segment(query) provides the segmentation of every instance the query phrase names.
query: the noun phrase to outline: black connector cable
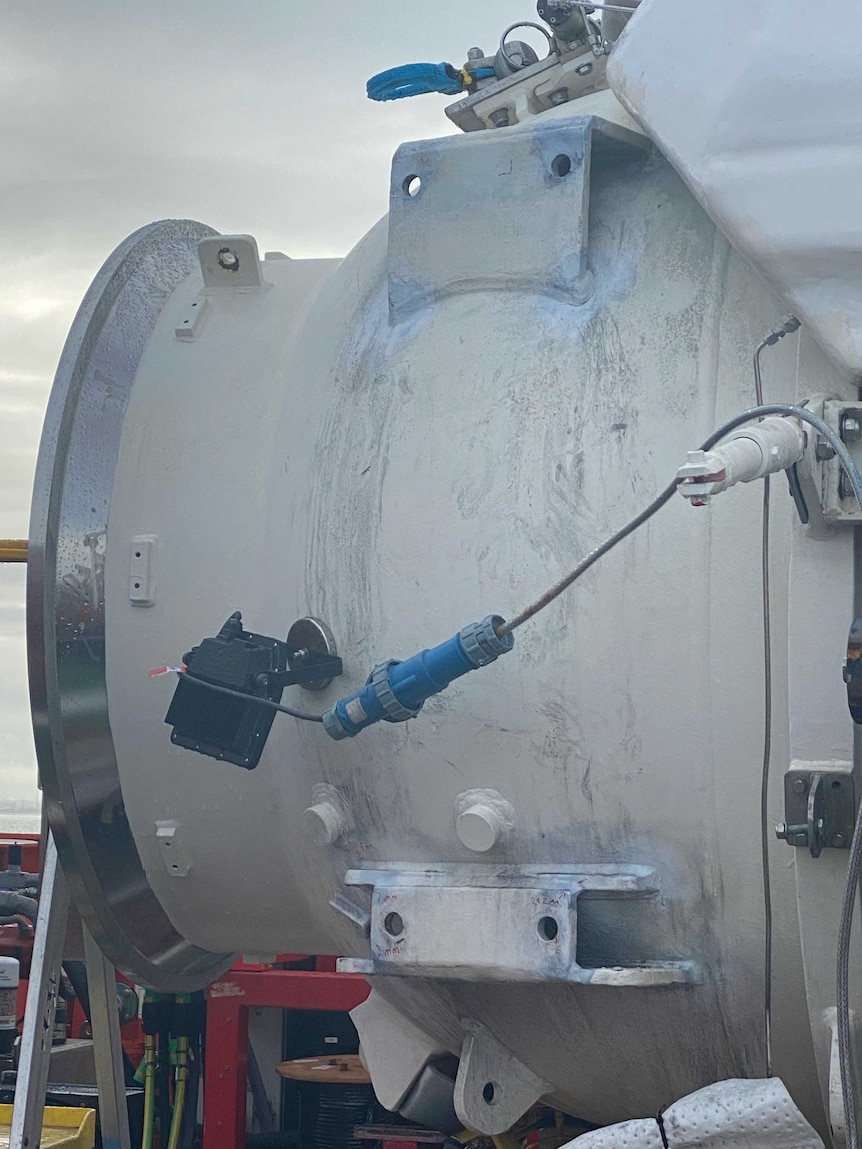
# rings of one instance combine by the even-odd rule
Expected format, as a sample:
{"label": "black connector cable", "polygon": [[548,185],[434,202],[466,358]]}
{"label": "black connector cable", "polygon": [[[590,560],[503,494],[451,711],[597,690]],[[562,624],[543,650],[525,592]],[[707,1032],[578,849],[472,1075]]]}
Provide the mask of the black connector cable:
{"label": "black connector cable", "polygon": [[181,673],[184,681],[191,682],[215,692],[282,713],[300,720],[319,723],[323,721],[322,715],[301,711],[269,699],[247,694],[241,691],[212,683],[207,680],[191,675],[186,671]]}

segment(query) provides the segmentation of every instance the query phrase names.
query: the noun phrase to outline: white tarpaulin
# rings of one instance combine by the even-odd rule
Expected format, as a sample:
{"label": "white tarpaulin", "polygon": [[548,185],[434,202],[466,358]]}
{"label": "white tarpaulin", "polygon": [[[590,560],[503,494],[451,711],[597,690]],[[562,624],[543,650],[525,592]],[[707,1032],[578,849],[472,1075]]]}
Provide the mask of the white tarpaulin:
{"label": "white tarpaulin", "polygon": [[665,1144],[670,1149],[824,1149],[823,1142],[796,1107],[783,1083],[776,1078],[761,1080],[729,1080],[706,1087],[673,1104],[662,1115],[665,1141],[658,1120],[654,1118],[626,1122],[583,1135],[569,1144],[574,1149],[664,1149]]}

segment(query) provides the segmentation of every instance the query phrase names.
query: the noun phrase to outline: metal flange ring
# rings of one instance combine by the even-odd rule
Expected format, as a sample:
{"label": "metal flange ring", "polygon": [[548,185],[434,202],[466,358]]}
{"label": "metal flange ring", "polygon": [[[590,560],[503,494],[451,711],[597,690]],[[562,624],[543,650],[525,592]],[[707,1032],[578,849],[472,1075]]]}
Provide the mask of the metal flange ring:
{"label": "metal flange ring", "polygon": [[110,502],[126,407],[139,365],[165,303],[177,285],[199,268],[198,241],[217,233],[200,222],[168,219],[145,227],[128,237],[105,262],[87,293],[73,323],[58,366],[44,424],[34,484],[27,575],[27,637],[35,742],[48,819],[66,879],[85,924],[111,962],[143,985],[170,992],[188,992],[206,986],[233,962],[234,955],[207,952],[178,934],[149,883],[126,816],[108,710],[105,643],[104,572]]}

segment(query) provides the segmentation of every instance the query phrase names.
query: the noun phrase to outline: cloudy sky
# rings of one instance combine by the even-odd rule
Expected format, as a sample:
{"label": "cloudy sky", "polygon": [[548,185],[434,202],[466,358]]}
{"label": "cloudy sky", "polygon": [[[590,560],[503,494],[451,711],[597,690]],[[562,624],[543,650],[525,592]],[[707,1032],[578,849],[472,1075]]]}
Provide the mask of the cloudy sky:
{"label": "cloudy sky", "polygon": [[[421,60],[461,62],[474,43],[491,51],[504,27],[519,19],[536,19],[533,0],[400,0],[340,0],[326,4],[284,0],[137,0],[0,0],[0,259],[5,270],[0,281],[0,537],[26,537],[32,479],[43,413],[61,345],[82,295],[104,258],[131,231],[159,217],[193,217],[225,233],[251,232],[262,249],[280,249],[295,257],[343,255],[386,209],[390,155],[402,140],[449,134],[442,96],[430,96],[383,106],[366,101],[363,84],[372,73],[397,64]],[[0,797],[34,797],[36,776],[26,685],[23,567],[0,567]]]}

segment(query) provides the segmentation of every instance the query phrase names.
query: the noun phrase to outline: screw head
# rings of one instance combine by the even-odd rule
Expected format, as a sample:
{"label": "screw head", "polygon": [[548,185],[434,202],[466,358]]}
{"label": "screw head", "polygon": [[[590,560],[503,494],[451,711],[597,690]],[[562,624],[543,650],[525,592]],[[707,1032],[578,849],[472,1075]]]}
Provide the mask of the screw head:
{"label": "screw head", "polygon": [[220,267],[226,270],[233,271],[237,270],[239,265],[239,260],[236,253],[226,248],[218,252],[217,261]]}
{"label": "screw head", "polygon": [[794,793],[799,794],[805,793],[808,787],[805,781],[800,778],[796,778],[792,784],[792,789]]}

